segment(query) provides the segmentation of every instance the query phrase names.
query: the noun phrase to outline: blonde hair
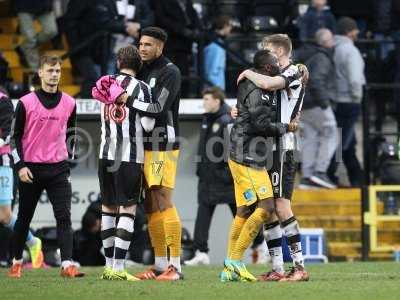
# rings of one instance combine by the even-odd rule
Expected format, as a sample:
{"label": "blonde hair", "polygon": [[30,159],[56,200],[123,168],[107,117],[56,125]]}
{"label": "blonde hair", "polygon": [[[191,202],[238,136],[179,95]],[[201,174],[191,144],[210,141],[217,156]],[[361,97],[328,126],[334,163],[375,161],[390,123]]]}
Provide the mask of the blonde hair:
{"label": "blonde hair", "polygon": [[292,42],[290,38],[287,34],[273,34],[263,38],[262,43],[263,48],[265,49],[268,44],[270,44],[277,47],[282,47],[287,55],[290,56],[292,52]]}

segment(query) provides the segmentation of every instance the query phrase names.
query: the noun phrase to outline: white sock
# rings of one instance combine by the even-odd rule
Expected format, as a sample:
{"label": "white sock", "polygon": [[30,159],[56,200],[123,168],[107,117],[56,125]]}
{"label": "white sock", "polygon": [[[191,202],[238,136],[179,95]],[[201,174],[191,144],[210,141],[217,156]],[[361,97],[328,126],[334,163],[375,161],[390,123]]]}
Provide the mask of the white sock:
{"label": "white sock", "polygon": [[102,231],[101,233],[104,252],[104,254],[106,262],[106,267],[112,268],[113,267],[114,245],[115,239],[116,217],[114,214],[108,213],[103,212],[102,219]]}
{"label": "white sock", "polygon": [[22,264],[23,263],[23,259],[16,260],[14,257],[13,261],[13,265],[18,264]]}
{"label": "white sock", "polygon": [[275,271],[282,274],[284,273],[284,267],[282,247],[282,234],[283,232],[278,221],[265,225],[266,235],[266,240],[268,248],[269,253],[271,258],[272,268]]}
{"label": "white sock", "polygon": [[181,272],[181,268],[180,257],[170,257],[170,264],[174,266],[178,271],[179,272]]}
{"label": "white sock", "polygon": [[131,243],[132,238],[134,229],[134,215],[121,214],[118,222],[116,234],[114,248],[115,246],[114,252],[114,256],[113,271],[120,271],[124,270],[124,265],[126,257],[127,252]]}
{"label": "white sock", "polygon": [[125,259],[114,259],[113,264],[113,270],[119,272],[119,271],[123,271],[125,266],[124,263],[125,263]]}
{"label": "white sock", "polygon": [[114,258],[111,258],[105,257],[105,266],[109,268],[113,268],[113,264]]}
{"label": "white sock", "polygon": [[281,223],[285,226],[282,226],[284,233],[288,240],[288,244],[290,252],[291,257],[293,261],[293,265],[295,266],[299,266],[304,267],[304,260],[302,255],[301,238],[299,226],[297,221],[295,217],[294,216],[283,222]]}
{"label": "white sock", "polygon": [[61,266],[64,270],[65,269],[72,265],[72,261],[68,260],[64,261],[62,261]]}
{"label": "white sock", "polygon": [[167,257],[155,257],[155,263],[154,268],[158,271],[165,271],[168,267],[169,263]]}

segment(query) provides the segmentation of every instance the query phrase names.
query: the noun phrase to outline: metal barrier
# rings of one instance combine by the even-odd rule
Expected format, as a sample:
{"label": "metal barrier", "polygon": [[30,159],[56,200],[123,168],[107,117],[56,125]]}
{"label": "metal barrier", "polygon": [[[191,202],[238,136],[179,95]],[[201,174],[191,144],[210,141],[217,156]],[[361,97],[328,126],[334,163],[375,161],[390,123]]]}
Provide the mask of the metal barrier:
{"label": "metal barrier", "polygon": [[[385,222],[400,221],[400,216],[395,216],[379,215],[377,209],[377,192],[387,192],[400,191],[400,185],[377,185],[377,179],[375,175],[372,171],[371,164],[374,158],[371,149],[373,139],[390,136],[395,137],[398,143],[400,140],[400,118],[398,117],[399,111],[394,112],[397,114],[397,127],[395,131],[383,131],[382,127],[375,123],[375,129],[371,131],[371,107],[373,100],[370,95],[372,91],[397,90],[400,92],[400,84],[367,84],[364,88],[364,97],[362,102],[363,130],[363,142],[364,180],[364,184],[362,190],[362,211],[361,215],[362,233],[362,260],[368,260],[370,251],[389,251],[393,250],[393,246],[382,246],[378,245],[378,232],[377,223],[381,221]],[[399,110],[400,104],[396,108]],[[390,98],[393,102],[394,97]]]}
{"label": "metal barrier", "polygon": [[380,215],[377,208],[378,204],[377,192],[400,192],[400,185],[372,185],[368,187],[369,197],[369,211],[364,213],[364,223],[369,225],[369,251],[379,252],[394,251],[396,247],[395,245],[378,245],[378,222],[400,222],[400,215]]}

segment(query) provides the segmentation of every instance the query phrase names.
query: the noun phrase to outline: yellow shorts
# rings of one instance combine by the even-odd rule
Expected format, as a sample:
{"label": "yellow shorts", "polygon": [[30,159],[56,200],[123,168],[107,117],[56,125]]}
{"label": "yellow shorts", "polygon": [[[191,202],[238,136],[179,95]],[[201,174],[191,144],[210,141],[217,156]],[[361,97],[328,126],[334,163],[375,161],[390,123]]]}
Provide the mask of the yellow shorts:
{"label": "yellow shorts", "polygon": [[273,197],[273,191],[270,179],[266,170],[267,169],[257,169],[245,166],[229,159],[228,163],[234,180],[235,195],[236,203],[237,207],[244,206],[249,206],[255,203],[259,200],[261,200]]}
{"label": "yellow shorts", "polygon": [[175,182],[179,152],[179,150],[167,151],[147,151],[146,149],[144,156],[144,173],[147,186],[149,188],[153,186],[160,186],[167,187],[173,189],[175,186]]}

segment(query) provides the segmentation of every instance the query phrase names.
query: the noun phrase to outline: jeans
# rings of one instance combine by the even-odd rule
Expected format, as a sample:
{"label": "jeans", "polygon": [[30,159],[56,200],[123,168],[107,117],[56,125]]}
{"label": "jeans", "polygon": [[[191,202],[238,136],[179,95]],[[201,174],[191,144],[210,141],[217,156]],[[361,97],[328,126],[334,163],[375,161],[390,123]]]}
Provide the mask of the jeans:
{"label": "jeans", "polygon": [[[355,125],[361,113],[361,105],[357,103],[338,103],[336,108],[335,115],[338,127],[341,131],[342,137],[342,149],[338,149],[342,151],[343,162],[346,168],[351,186],[360,186],[363,181],[363,171],[356,155],[356,148],[357,142],[355,132]],[[334,156],[331,161],[328,171],[329,177],[335,182],[337,182],[337,178],[335,178],[337,167],[336,157]]]}
{"label": "jeans", "polygon": [[[25,38],[24,42],[21,44],[21,48],[26,58],[29,67],[35,70],[39,68],[39,54],[38,47],[43,43],[49,40],[57,35],[57,27],[55,15],[53,12],[49,12],[42,14],[36,17],[30,13],[18,13],[18,17],[20,26],[20,30],[22,34]],[[34,23],[35,17],[39,21],[42,29],[38,34],[35,30]]]}

